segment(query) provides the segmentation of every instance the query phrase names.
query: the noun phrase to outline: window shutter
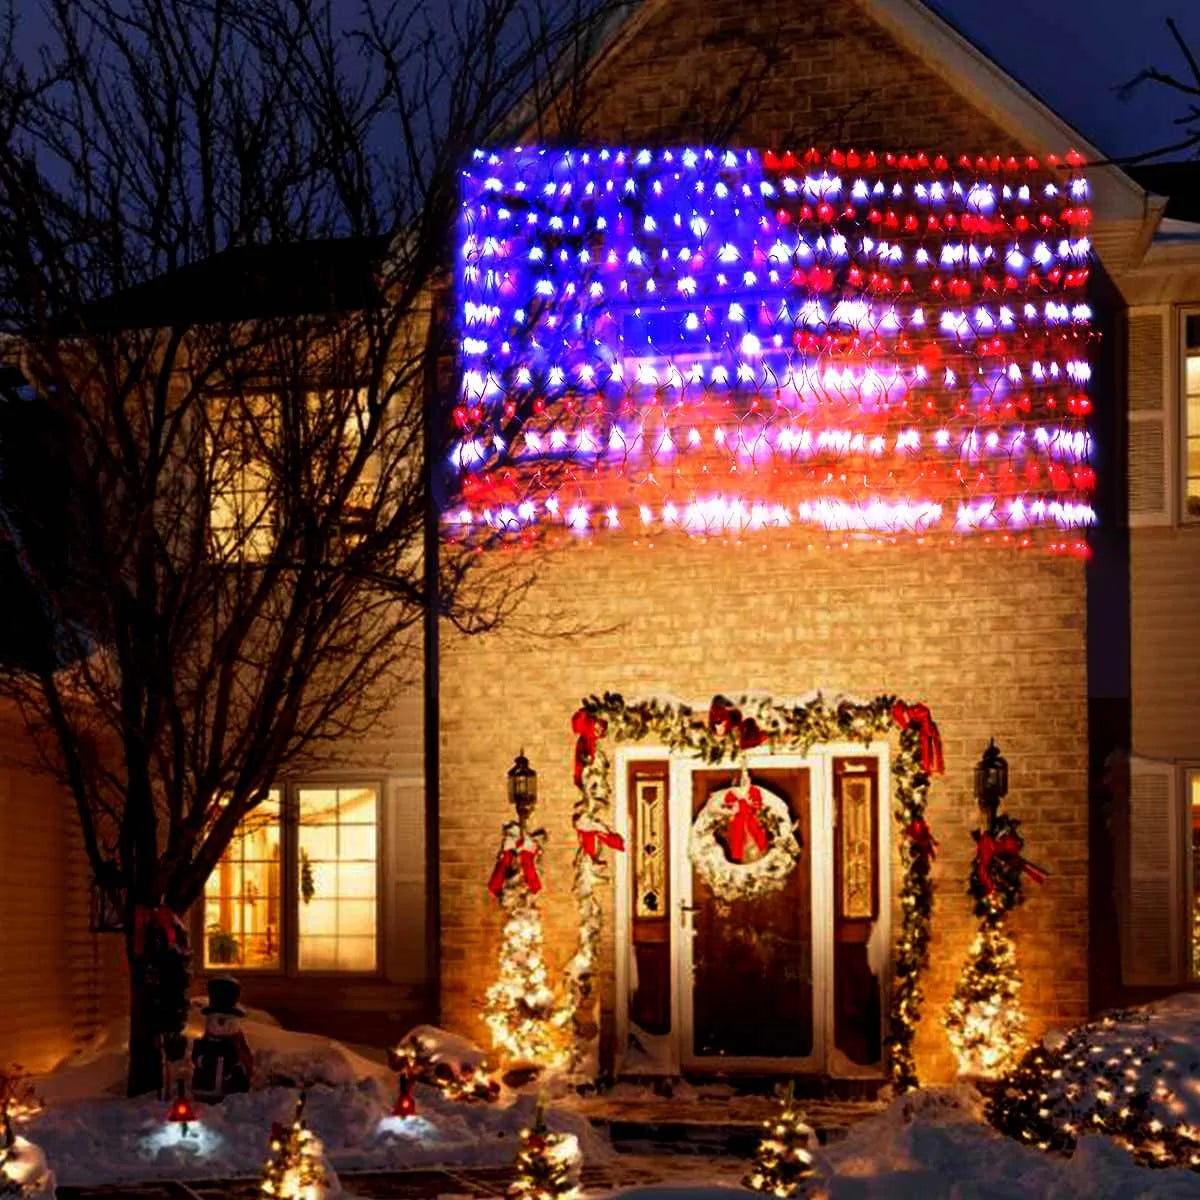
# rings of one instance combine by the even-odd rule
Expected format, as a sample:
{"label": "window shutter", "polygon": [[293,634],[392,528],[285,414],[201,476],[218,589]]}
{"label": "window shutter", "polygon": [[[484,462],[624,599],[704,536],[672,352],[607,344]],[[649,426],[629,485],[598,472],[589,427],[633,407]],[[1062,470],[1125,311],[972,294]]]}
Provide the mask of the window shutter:
{"label": "window shutter", "polygon": [[1178,774],[1173,764],[1132,757],[1129,780],[1128,871],[1122,945],[1122,974],[1125,984],[1175,984],[1184,978],[1182,955],[1183,857],[1181,853],[1182,809],[1177,800]]}
{"label": "window shutter", "polygon": [[1128,465],[1129,487],[1129,522],[1131,526],[1168,524],[1173,520],[1174,480],[1170,415],[1174,380],[1177,374],[1172,356],[1175,342],[1170,325],[1170,308],[1130,308],[1127,319],[1127,355],[1129,427]]}

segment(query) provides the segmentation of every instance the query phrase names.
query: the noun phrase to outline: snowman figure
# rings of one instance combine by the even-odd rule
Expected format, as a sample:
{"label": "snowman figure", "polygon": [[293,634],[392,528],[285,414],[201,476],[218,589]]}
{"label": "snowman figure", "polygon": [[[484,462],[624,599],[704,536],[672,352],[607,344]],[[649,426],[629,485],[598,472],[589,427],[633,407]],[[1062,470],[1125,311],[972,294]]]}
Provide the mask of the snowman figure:
{"label": "snowman figure", "polygon": [[194,1042],[192,1050],[193,1071],[192,1090],[196,1097],[207,1102],[218,1102],[227,1094],[249,1091],[253,1060],[249,1047],[241,1030],[241,1018],[246,1014],[236,1005],[240,994],[240,981],[230,976],[218,976],[207,981],[209,1004],[201,1011],[205,1017],[205,1034]]}

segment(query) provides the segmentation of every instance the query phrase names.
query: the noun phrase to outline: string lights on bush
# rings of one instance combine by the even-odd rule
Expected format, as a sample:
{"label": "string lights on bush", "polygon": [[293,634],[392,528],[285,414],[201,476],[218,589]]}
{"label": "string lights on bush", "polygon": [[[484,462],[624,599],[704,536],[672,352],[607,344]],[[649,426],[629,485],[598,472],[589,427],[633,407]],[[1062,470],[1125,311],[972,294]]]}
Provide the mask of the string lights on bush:
{"label": "string lights on bush", "polygon": [[328,1178],[324,1163],[324,1151],[321,1141],[306,1125],[304,1117],[305,1096],[302,1091],[298,1096],[290,1126],[272,1125],[269,1156],[264,1166],[259,1195],[272,1200],[322,1200],[327,1191]]}
{"label": "string lights on bush", "polygon": [[577,1200],[583,1158],[574,1134],[549,1132],[545,1121],[546,1095],[542,1093],[538,1096],[532,1123],[520,1131],[520,1141],[515,1164],[515,1178],[507,1191],[508,1200]]}
{"label": "string lights on bush", "polygon": [[1166,1022],[1153,1012],[1131,1010],[1115,1013],[1069,1031],[1051,1046],[1039,1045],[1029,1050],[988,1103],[988,1118],[1002,1132],[1045,1151],[1070,1154],[1083,1134],[1106,1136],[1125,1149],[1140,1165],[1152,1167],[1183,1167],[1200,1172],[1200,1126],[1194,1120],[1195,1055],[1192,1041],[1177,1042]]}
{"label": "string lights on bush", "polygon": [[789,1082],[783,1097],[779,1114],[764,1122],[764,1133],[758,1147],[754,1164],[742,1182],[749,1188],[780,1198],[792,1197],[800,1191],[804,1180],[813,1174],[813,1157],[810,1151],[817,1143],[815,1131],[807,1124],[804,1114],[794,1102],[794,1083]]}
{"label": "string lights on bush", "polygon": [[460,388],[451,418],[450,465],[458,487],[443,517],[450,535],[501,534],[520,540],[546,523],[579,533],[608,528],[718,535],[776,528],[877,539],[944,534],[1084,552],[1081,531],[1095,522],[1089,416],[1093,317],[1087,296],[1090,266],[1088,187],[1078,156],[1040,160],[810,151],[803,155],[711,148],[478,151],[463,173],[457,270]]}

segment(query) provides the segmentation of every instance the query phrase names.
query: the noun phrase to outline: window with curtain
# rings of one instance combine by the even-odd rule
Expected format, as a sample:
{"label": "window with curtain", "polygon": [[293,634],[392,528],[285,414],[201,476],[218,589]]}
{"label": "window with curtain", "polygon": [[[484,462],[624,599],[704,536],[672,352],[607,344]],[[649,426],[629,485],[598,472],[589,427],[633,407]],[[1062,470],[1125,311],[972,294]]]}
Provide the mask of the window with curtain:
{"label": "window with curtain", "polygon": [[206,884],[204,902],[204,968],[212,971],[226,968],[311,972],[373,972],[378,968],[378,865],[380,788],[374,784],[313,784],[276,789],[244,820]]}
{"label": "window with curtain", "polygon": [[280,969],[282,965],[281,932],[281,862],[282,828],[280,791],[274,790],[243,820],[206,885],[204,907],[204,967],[235,966],[242,968]]}

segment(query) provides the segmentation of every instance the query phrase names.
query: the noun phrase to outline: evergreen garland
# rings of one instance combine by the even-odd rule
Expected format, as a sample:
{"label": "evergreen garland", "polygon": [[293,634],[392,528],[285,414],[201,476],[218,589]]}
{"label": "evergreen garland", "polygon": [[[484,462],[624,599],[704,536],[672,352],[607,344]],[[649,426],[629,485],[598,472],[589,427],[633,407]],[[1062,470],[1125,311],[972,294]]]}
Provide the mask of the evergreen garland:
{"label": "evergreen garland", "polygon": [[[576,746],[580,788],[574,819],[606,828],[611,815],[612,783],[602,739],[634,743],[648,738],[676,753],[685,753],[712,765],[734,760],[764,743],[774,750],[805,753],[814,745],[831,742],[869,743],[899,733],[899,746],[890,766],[894,789],[892,813],[903,836],[900,847],[903,871],[900,890],[901,920],[895,943],[887,1046],[890,1077],[900,1091],[919,1086],[911,1048],[923,998],[921,976],[928,960],[933,897],[930,869],[934,845],[924,818],[931,773],[927,740],[918,724],[907,719],[907,704],[886,693],[870,701],[828,700],[820,694],[799,704],[787,705],[760,698],[715,696],[707,713],[698,713],[688,705],[655,699],[631,703],[618,693],[587,696],[577,714],[595,723],[595,752],[580,759],[582,736]],[[591,1015],[602,917],[596,891],[608,868],[577,851],[575,891],[581,919],[576,952],[568,967],[568,1006],[576,1028],[575,1064],[587,1055],[581,1042],[596,1035]]]}

